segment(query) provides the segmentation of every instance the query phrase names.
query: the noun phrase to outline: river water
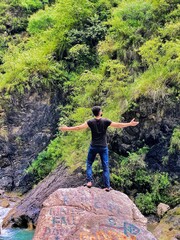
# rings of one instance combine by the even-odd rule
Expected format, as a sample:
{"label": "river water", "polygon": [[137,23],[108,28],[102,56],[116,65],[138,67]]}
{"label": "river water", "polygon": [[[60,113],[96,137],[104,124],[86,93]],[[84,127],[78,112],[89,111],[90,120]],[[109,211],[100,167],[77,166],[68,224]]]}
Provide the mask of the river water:
{"label": "river water", "polygon": [[33,239],[34,231],[27,230],[27,229],[14,228],[8,229],[3,229],[1,228],[3,219],[8,213],[11,209],[12,208],[6,208],[0,207],[0,240],[31,240]]}
{"label": "river water", "polygon": [[31,240],[33,239],[34,231],[32,231],[24,229],[12,228],[14,229],[3,229],[0,236],[0,240]]}

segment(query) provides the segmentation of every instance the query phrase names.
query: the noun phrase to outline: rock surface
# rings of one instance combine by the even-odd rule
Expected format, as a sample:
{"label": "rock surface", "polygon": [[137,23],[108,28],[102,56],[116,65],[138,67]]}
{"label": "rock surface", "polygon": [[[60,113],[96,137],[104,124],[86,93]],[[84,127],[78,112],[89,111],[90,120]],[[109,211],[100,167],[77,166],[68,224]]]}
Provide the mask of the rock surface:
{"label": "rock surface", "polygon": [[23,192],[27,192],[32,186],[33,182],[33,176],[25,172],[25,170],[37,156],[48,144],[53,137],[57,129],[57,125],[59,118],[59,112],[56,110],[62,98],[61,94],[55,90],[51,91],[37,87],[36,89],[32,89],[21,95],[16,92],[11,95],[10,99],[5,99],[3,95],[0,98],[0,188],[8,190],[8,191],[15,190]]}
{"label": "rock surface", "polygon": [[173,209],[168,211],[166,215],[163,217],[158,225],[154,230],[153,233],[157,238],[159,240],[167,240],[178,239],[178,236],[180,232],[180,205],[177,206],[177,207]]}
{"label": "rock surface", "polygon": [[[125,121],[129,121],[135,117],[139,122],[138,126],[131,128],[131,127],[123,129],[122,133],[114,133],[110,138],[111,150],[115,152],[120,155],[128,156],[128,152],[135,151],[139,148],[146,146],[150,147],[145,160],[147,163],[149,168],[157,171],[165,171],[169,172],[172,176],[176,175],[180,177],[180,153],[178,152],[174,154],[168,154],[168,151],[173,131],[174,128],[180,125],[180,101],[174,96],[170,96],[163,99],[157,99],[154,101],[150,98],[145,98],[143,97],[137,100],[137,105],[129,111],[123,115]],[[164,164],[163,159],[167,158],[166,164]]]}
{"label": "rock surface", "polygon": [[160,203],[157,207],[157,213],[159,217],[162,217],[170,208],[170,206],[166,204],[162,203]]}
{"label": "rock surface", "polygon": [[73,240],[87,240],[94,239],[92,240],[103,239],[115,240],[122,239],[142,240],[146,239],[153,240],[157,239],[150,233],[146,229],[147,219],[143,216],[135,205],[128,197],[128,196],[120,192],[113,190],[109,192],[105,192],[103,189],[93,188],[89,189],[85,187],[77,187],[79,188],[59,189],[49,196],[45,201],[39,217],[37,226],[33,240]]}
{"label": "rock surface", "polygon": [[9,200],[5,199],[4,199],[0,202],[0,206],[4,208],[7,208],[11,205],[10,204]]}
{"label": "rock surface", "polygon": [[43,202],[45,201],[48,196],[58,189],[61,188],[76,187],[82,185],[82,182],[85,181],[85,177],[82,173],[82,169],[77,169],[75,172],[71,173],[68,170],[63,164],[58,166],[56,170],[55,170],[50,174],[25,196],[24,197],[21,201],[19,201],[17,205],[13,207],[13,208],[6,217],[3,222],[3,227],[22,227],[26,228],[33,224],[33,226],[36,226],[38,216],[42,207]]}

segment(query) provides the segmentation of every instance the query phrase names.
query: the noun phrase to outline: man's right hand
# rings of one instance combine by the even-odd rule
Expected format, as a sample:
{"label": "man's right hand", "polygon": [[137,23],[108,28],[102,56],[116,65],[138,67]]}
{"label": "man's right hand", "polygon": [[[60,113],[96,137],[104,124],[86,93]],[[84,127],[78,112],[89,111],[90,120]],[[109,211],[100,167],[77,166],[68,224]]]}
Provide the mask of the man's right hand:
{"label": "man's right hand", "polygon": [[67,126],[64,126],[57,128],[61,131],[67,131],[68,129],[68,127]]}
{"label": "man's right hand", "polygon": [[82,124],[77,126],[69,127],[65,126],[59,127],[59,130],[62,131],[73,131],[82,130],[88,128],[88,126],[87,122],[85,122]]}

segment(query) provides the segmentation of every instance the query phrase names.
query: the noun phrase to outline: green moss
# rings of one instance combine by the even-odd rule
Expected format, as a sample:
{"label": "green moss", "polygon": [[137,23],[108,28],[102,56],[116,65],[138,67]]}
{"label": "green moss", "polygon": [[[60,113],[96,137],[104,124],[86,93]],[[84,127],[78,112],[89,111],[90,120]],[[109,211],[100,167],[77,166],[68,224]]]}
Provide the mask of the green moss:
{"label": "green moss", "polygon": [[176,211],[172,214],[175,215],[180,215],[180,207],[178,207],[174,210]]}

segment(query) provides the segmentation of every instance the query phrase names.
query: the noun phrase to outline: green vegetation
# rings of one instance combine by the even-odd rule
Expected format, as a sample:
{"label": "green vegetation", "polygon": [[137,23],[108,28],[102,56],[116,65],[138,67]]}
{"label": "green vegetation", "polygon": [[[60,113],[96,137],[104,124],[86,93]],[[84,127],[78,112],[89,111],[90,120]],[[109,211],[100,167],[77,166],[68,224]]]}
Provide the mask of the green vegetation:
{"label": "green vegetation", "polygon": [[180,128],[178,127],[174,129],[171,140],[170,144],[169,151],[170,154],[177,153],[180,151]]}
{"label": "green vegetation", "polygon": [[[132,190],[133,195],[132,195],[135,199],[136,204],[143,213],[147,214],[151,213],[155,213],[156,209],[156,205],[160,202],[168,202],[172,199],[169,196],[169,191],[171,186],[170,179],[167,173],[153,172],[149,170],[145,161],[145,156],[148,151],[148,147],[144,147],[135,153],[131,153],[128,157],[116,157],[117,159],[115,166],[112,170],[111,179],[112,185],[117,189],[121,189],[127,193]],[[134,192],[135,188],[137,190]]]}
{"label": "green vegetation", "polygon": [[[91,106],[97,104],[102,106],[106,117],[118,122],[123,114],[142,96],[149,96],[155,100],[174,94],[179,101],[179,92],[180,40],[179,36],[180,30],[179,18],[180,14],[180,6],[177,0],[123,0],[119,1],[115,0],[31,0],[2,0],[0,5],[0,91],[9,94],[15,90],[23,94],[24,90],[38,84],[46,85],[51,90],[51,86],[62,89],[67,97],[65,106],[60,106],[61,113],[60,124],[72,125],[81,123],[91,117]],[[165,190],[170,181],[166,173],[150,173],[144,161],[145,148],[142,152],[131,153],[129,158],[123,158],[117,161],[118,170],[112,169],[112,179],[114,186],[126,189],[140,186],[139,193],[136,197],[136,204],[146,213],[153,212],[158,201],[166,200],[167,194]],[[39,181],[63,161],[73,170],[78,166],[84,166],[90,135],[83,131],[75,133],[60,133],[37,158],[30,167],[29,171],[34,173]],[[179,130],[174,130],[169,152],[179,151]]]}
{"label": "green vegetation", "polygon": [[150,174],[149,179],[149,189],[148,191],[147,189],[145,193],[139,193],[136,198],[135,201],[135,202],[141,211],[146,214],[155,213],[156,213],[156,206],[157,206],[159,202],[170,203],[171,199],[172,200],[169,195],[170,187],[171,187],[170,180],[168,173],[148,173],[148,171],[147,170],[146,174]]}

